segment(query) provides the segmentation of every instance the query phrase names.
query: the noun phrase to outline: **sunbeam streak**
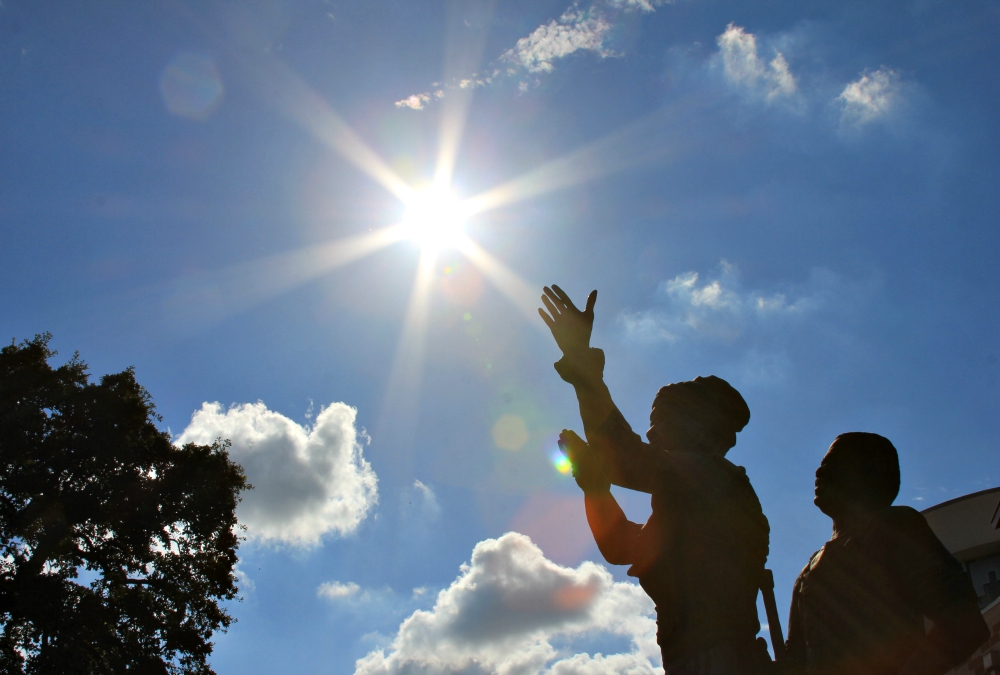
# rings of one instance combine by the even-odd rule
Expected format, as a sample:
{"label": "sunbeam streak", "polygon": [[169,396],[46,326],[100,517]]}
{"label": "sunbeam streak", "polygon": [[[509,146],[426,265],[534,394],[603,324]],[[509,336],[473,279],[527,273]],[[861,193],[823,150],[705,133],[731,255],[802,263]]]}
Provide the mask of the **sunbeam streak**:
{"label": "sunbeam streak", "polygon": [[245,57],[239,60],[242,67],[242,73],[263,100],[276,106],[279,111],[378,183],[403,202],[412,197],[413,189],[388,166],[384,160],[375,153],[332,108],[329,104],[306,84],[304,80],[285,64],[273,57]]}
{"label": "sunbeam streak", "polygon": [[585,182],[667,157],[694,142],[689,124],[679,125],[681,119],[690,118],[691,102],[682,102],[651,114],[626,127],[560,158],[553,160],[514,179],[468,199],[465,203],[470,216]]}
{"label": "sunbeam streak", "polygon": [[539,318],[537,312],[540,285],[532,286],[468,237],[462,237],[457,248],[484,273],[501,293],[507,297],[528,321],[530,325],[543,332],[548,331]]}
{"label": "sunbeam streak", "polygon": [[[422,378],[429,312],[429,303],[435,262],[437,257],[434,251],[424,250],[421,254],[415,279],[386,390],[376,432],[376,436],[382,444],[398,444],[402,447],[409,447],[415,429],[418,412],[418,393]],[[400,461],[409,458],[405,453],[393,452],[394,460]],[[396,468],[403,469],[404,464],[397,464]]]}
{"label": "sunbeam streak", "polygon": [[471,81],[461,79],[478,70],[497,0],[451,0],[448,5],[444,81],[454,87],[457,81],[458,87],[450,90],[444,99],[440,121],[438,153],[435,171],[434,184],[440,188],[448,187],[451,183],[459,147],[473,96],[474,86]]}
{"label": "sunbeam streak", "polygon": [[237,314],[253,306],[282,294],[337,268],[399,241],[405,236],[403,228],[398,224],[375,231],[322,245],[237,264],[221,270],[193,275],[179,279],[164,301],[165,315],[172,325],[181,329],[195,327]]}

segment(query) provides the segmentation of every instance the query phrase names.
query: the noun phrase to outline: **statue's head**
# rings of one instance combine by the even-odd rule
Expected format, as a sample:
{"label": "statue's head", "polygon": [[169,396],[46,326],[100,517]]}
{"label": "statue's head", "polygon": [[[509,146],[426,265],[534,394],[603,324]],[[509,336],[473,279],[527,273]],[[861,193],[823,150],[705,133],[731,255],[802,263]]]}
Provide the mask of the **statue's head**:
{"label": "statue's head", "polygon": [[888,439],[878,434],[861,432],[851,432],[839,435],[831,445],[816,472],[814,504],[827,515],[834,517],[850,509],[863,508],[882,508],[890,506],[898,494],[900,485],[900,470],[897,450]]}
{"label": "statue's head", "polygon": [[723,456],[736,442],[736,433],[743,429],[750,419],[750,411],[742,396],[724,380],[713,375],[668,385],[660,389],[654,401],[650,417],[651,426],[646,435],[650,443],[665,450],[699,451]]}

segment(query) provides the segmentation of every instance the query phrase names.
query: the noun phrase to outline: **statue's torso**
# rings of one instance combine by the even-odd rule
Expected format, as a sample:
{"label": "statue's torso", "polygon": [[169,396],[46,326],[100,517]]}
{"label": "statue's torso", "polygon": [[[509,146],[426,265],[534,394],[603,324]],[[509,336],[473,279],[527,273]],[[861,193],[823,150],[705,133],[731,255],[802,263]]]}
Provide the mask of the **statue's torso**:
{"label": "statue's torso", "polygon": [[732,640],[753,641],[760,627],[757,615],[756,597],[768,550],[768,524],[744,470],[722,458],[686,453],[671,453],[669,473],[682,473],[684,479],[679,486],[676,475],[665,476],[663,490],[652,493],[653,511],[640,536],[636,560],[630,570],[657,605],[659,642],[666,658],[693,653]]}

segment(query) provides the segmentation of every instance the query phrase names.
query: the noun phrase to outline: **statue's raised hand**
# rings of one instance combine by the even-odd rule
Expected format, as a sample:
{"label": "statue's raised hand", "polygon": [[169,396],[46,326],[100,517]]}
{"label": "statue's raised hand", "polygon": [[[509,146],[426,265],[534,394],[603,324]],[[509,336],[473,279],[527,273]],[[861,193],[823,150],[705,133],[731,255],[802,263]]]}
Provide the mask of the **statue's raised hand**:
{"label": "statue's raised hand", "polygon": [[597,297],[597,290],[592,291],[588,297],[585,310],[581,311],[575,306],[567,294],[558,286],[554,284],[550,287],[544,287],[544,294],[541,298],[546,310],[539,308],[539,314],[551,331],[559,347],[564,354],[577,354],[589,348],[589,343],[594,321],[594,307]]}
{"label": "statue's raised hand", "polygon": [[570,461],[572,468],[572,473],[578,484],[585,493],[595,493],[606,492],[610,490],[610,483],[602,471],[590,446],[573,431],[564,429],[561,433],[557,442],[560,450]]}

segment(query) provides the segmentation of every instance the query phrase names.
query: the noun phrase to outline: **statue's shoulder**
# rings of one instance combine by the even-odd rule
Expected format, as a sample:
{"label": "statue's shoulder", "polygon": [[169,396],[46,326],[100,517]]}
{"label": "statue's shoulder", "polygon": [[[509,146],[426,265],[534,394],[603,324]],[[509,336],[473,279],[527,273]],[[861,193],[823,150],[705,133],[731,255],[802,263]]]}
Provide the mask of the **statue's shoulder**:
{"label": "statue's shoulder", "polygon": [[745,467],[735,464],[723,456],[720,461],[727,471],[733,475],[742,478],[749,480],[747,477],[747,472]]}
{"label": "statue's shoulder", "polygon": [[909,506],[890,506],[882,512],[880,520],[882,525],[891,529],[899,531],[918,531],[929,530],[929,527],[923,514]]}
{"label": "statue's shoulder", "polygon": [[810,573],[811,573],[822,558],[825,546],[818,550],[811,555],[808,562],[801,571],[796,581],[795,587],[798,588],[808,586]]}

